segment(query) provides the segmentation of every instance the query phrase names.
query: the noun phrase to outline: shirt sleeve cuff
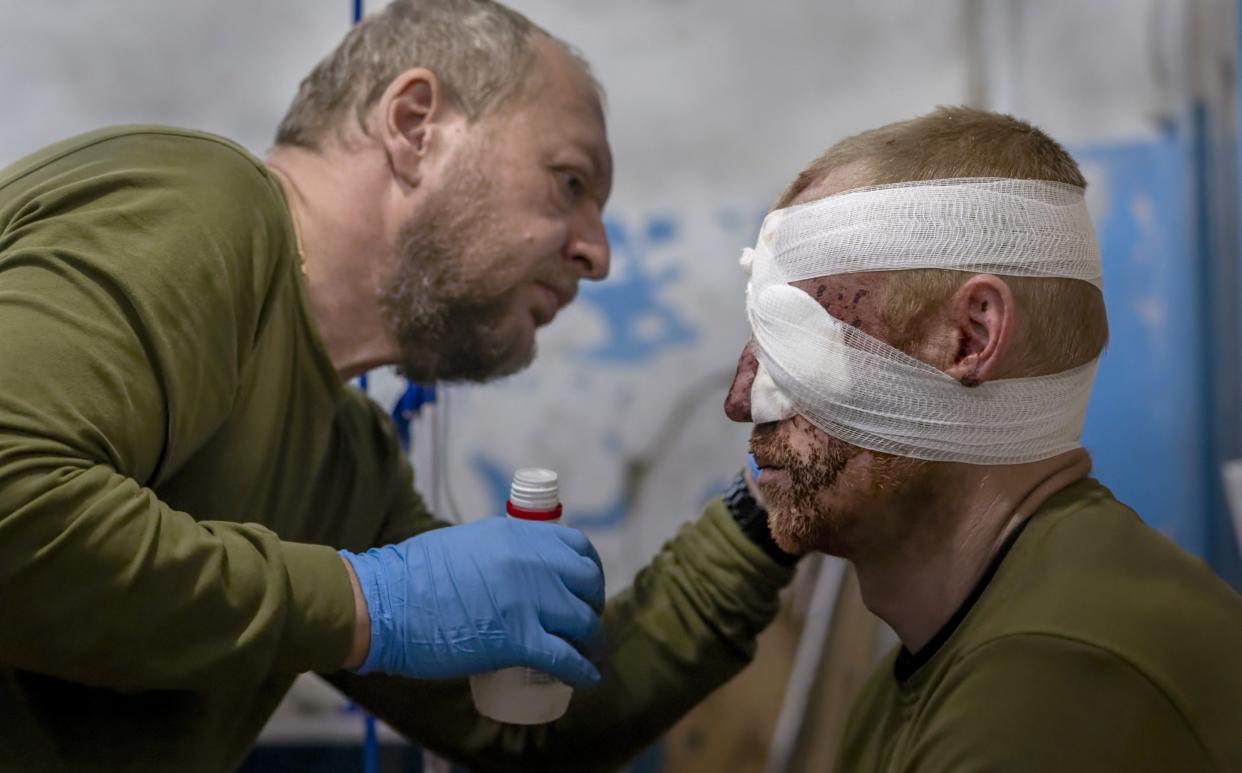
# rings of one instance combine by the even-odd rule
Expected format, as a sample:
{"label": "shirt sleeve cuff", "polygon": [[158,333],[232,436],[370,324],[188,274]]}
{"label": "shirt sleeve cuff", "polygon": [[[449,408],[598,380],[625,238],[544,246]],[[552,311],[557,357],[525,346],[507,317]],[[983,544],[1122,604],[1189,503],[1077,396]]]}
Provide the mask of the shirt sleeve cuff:
{"label": "shirt sleeve cuff", "polygon": [[287,569],[290,604],[286,617],[284,642],[277,665],[278,670],[299,672],[311,670],[329,672],[339,670],[348,658],[353,639],[355,616],[353,592],[345,566],[335,549],[327,546],[286,542],[282,545]]}
{"label": "shirt sleeve cuff", "polygon": [[768,523],[768,512],[753,498],[743,473],[739,473],[723,494],[723,502],[743,533],[768,556],[783,566],[793,566],[801,557],[784,551],[774,542]]}

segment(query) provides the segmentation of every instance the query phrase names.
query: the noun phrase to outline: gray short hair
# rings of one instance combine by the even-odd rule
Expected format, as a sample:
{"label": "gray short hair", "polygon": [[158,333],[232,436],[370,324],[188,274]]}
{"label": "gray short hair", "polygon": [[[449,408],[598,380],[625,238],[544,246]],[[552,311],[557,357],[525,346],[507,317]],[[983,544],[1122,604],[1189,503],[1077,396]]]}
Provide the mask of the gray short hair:
{"label": "gray short hair", "polygon": [[345,117],[352,113],[361,126],[367,115],[397,74],[414,67],[424,67],[435,73],[446,96],[471,122],[498,108],[517,95],[535,64],[534,34],[548,34],[519,13],[491,0],[394,0],[381,11],[365,18],[301,83],[292,104],[277,129],[276,144],[318,149],[323,139],[341,128]]}

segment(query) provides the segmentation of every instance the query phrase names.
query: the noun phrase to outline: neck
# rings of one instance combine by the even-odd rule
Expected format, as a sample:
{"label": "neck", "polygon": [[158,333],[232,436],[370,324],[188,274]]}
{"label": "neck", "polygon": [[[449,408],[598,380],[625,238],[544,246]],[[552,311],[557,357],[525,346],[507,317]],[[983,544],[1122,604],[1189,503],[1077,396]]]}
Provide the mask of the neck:
{"label": "neck", "polygon": [[889,513],[873,514],[892,522],[900,538],[850,556],[858,574],[862,593],[868,608],[887,622],[912,653],[921,650],[964,602],[1008,536],[1052,495],[1089,474],[1091,464],[1086,452],[1079,449],[1043,461],[1022,465],[994,466],[950,465],[947,474],[935,482],[936,493],[913,506],[908,500]]}
{"label": "neck", "polygon": [[384,260],[393,253],[394,247],[380,235],[392,233],[386,224],[380,207],[365,204],[383,201],[383,192],[375,181],[384,179],[368,154],[332,147],[321,152],[281,145],[270,152],[264,161],[281,185],[290,208],[314,323],[336,371],[344,381],[377,366],[396,361],[396,347],[385,327],[376,298]]}

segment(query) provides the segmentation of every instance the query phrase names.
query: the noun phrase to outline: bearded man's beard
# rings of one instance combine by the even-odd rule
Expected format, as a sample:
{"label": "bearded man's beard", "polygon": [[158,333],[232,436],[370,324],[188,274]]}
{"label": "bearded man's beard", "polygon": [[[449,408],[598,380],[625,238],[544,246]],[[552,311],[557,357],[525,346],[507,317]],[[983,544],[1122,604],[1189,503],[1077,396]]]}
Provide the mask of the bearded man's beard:
{"label": "bearded man's beard", "polygon": [[[379,288],[379,301],[387,329],[399,346],[400,360],[397,366],[404,376],[416,382],[453,381],[483,382],[517,372],[528,365],[534,357],[534,343],[508,330],[503,323],[513,304],[514,287],[495,288],[486,267],[497,265],[503,257],[480,254],[495,247],[489,239],[500,235],[489,218],[490,187],[485,175],[465,168],[455,175],[453,185],[440,191],[400,228],[396,260]],[[474,266],[475,275],[465,267]]]}
{"label": "bearded man's beard", "polygon": [[788,480],[784,485],[761,486],[769,513],[769,526],[774,540],[783,550],[798,555],[814,550],[822,550],[834,527],[832,513],[822,512],[818,496],[834,484],[851,457],[857,452],[853,447],[831,438],[829,442],[817,445],[806,460],[791,450],[778,433],[779,427],[775,425],[757,425],[752,432],[751,451],[768,466],[783,468]]}
{"label": "bearded man's beard", "polygon": [[[817,551],[848,558],[859,548],[883,536],[875,531],[889,525],[869,522],[867,504],[875,499],[909,495],[911,486],[920,489],[932,470],[931,463],[863,449],[816,430],[817,441],[805,459],[790,448],[778,425],[757,425],[752,431],[751,450],[767,465],[784,469],[788,482],[769,486],[761,486],[769,513],[769,527],[774,540],[784,550],[797,555]],[[842,478],[849,462],[862,454],[870,454],[865,468],[853,468],[849,476]],[[798,416],[794,421],[802,423],[801,432],[812,432],[810,423]]]}

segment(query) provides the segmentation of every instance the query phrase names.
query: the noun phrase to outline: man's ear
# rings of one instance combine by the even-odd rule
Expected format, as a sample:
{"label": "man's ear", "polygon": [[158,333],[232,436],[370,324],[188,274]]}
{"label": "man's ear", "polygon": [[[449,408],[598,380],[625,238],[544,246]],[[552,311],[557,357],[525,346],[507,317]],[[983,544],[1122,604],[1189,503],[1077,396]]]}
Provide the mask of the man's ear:
{"label": "man's ear", "polygon": [[1012,293],[1008,285],[998,276],[987,274],[980,274],[970,278],[955,292],[950,301],[950,319],[955,328],[954,334],[957,350],[950,359],[945,372],[967,386],[974,386],[1000,377],[1000,362],[1007,355],[1014,334],[1016,309]]}
{"label": "man's ear", "polygon": [[406,185],[414,187],[421,183],[426,159],[434,143],[440,141],[441,127],[451,113],[442,87],[434,73],[426,68],[414,68],[403,72],[391,81],[377,104],[377,129],[394,175]]}

